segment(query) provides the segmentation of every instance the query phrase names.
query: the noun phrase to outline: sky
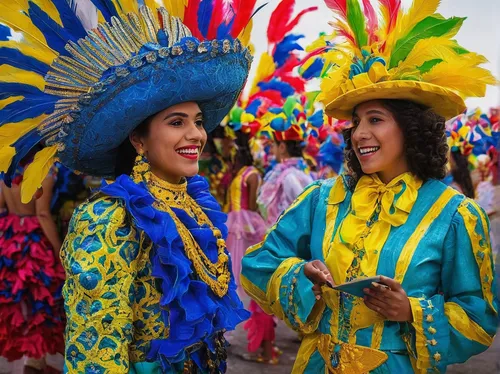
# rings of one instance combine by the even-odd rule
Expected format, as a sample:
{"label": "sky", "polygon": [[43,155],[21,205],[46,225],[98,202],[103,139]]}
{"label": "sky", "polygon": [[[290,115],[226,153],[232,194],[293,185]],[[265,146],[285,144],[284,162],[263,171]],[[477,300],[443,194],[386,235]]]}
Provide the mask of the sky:
{"label": "sky", "polygon": [[[438,10],[444,17],[458,16],[467,18],[464,23],[456,38],[461,45],[467,49],[483,55],[489,60],[489,64],[484,64],[483,67],[490,69],[498,80],[500,77],[500,0],[442,0]],[[305,15],[297,27],[296,32],[304,35],[303,46],[315,39],[321,31],[330,32],[331,28],[327,22],[333,19],[333,14],[326,6],[323,0],[296,0],[295,13],[310,6],[318,6],[318,11]],[[256,48],[256,57],[253,66],[254,71],[258,63],[258,57],[267,47],[267,40],[266,31],[270,15],[281,0],[259,0],[257,4],[269,3],[254,17],[254,27],[252,33],[252,41]],[[488,110],[491,106],[500,106],[500,91],[498,86],[488,88],[485,98],[469,98],[466,102],[469,107],[480,107],[484,110]],[[412,0],[402,0],[403,6],[407,9],[411,4]]]}

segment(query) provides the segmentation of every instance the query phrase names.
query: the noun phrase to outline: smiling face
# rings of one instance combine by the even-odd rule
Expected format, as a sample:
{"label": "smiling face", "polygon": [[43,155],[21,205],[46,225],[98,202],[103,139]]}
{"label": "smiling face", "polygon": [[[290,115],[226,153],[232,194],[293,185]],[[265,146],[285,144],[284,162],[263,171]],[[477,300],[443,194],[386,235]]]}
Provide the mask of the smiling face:
{"label": "smiling face", "polygon": [[351,136],[352,146],[357,157],[365,174],[371,174],[376,173],[383,182],[387,183],[399,175],[409,170],[404,149],[404,134],[390,111],[383,106],[382,102],[375,100],[360,104],[356,107],[352,120],[354,127]]}
{"label": "smiling face", "polygon": [[158,177],[171,183],[179,183],[183,177],[193,176],[199,172],[198,161],[202,150],[207,140],[207,134],[203,126],[203,120],[201,111],[197,103],[188,102],[172,106],[154,115],[151,119],[147,133],[143,135],[133,132],[130,136],[130,140],[137,152],[143,152],[146,156],[151,167],[151,171]]}

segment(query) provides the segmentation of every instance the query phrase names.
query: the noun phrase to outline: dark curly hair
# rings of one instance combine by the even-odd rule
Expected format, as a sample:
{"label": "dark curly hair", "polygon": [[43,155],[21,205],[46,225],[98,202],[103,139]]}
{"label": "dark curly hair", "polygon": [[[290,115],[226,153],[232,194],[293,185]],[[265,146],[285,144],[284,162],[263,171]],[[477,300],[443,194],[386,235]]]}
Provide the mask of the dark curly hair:
{"label": "dark curly hair", "polygon": [[[391,112],[398,125],[402,130],[405,142],[404,147],[409,168],[410,171],[423,181],[430,179],[443,179],[446,174],[446,169],[448,150],[447,141],[445,131],[445,119],[430,108],[408,100],[382,99],[380,101],[385,108]],[[364,174],[352,146],[351,137],[353,127],[346,129],[343,133],[346,145],[344,152],[349,174],[354,179],[354,183]]]}
{"label": "dark curly hair", "polygon": [[[121,144],[118,148],[117,152],[117,156],[115,166],[115,176],[117,177],[124,174],[127,175],[131,175],[137,153],[135,149],[131,143],[128,136]],[[150,125],[154,116],[152,115],[139,124],[134,130],[139,136],[144,136],[148,135],[149,131]]]}
{"label": "dark curly hair", "polygon": [[467,158],[458,151],[452,151],[451,156],[456,166],[452,168],[451,173],[455,182],[459,185],[462,190],[463,194],[468,197],[474,199],[475,197],[475,193],[471,176],[468,168],[469,164]]}

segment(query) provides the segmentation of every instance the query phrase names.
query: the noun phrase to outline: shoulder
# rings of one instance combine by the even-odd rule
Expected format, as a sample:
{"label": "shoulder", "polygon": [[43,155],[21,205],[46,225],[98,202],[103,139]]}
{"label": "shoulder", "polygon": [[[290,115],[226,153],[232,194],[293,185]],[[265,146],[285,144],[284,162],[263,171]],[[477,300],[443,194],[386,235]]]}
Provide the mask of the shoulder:
{"label": "shoulder", "polygon": [[73,231],[82,226],[108,224],[114,226],[119,226],[127,220],[127,214],[124,202],[120,199],[102,195],[103,194],[98,194],[91,197],[75,209],[69,229],[69,231]]}

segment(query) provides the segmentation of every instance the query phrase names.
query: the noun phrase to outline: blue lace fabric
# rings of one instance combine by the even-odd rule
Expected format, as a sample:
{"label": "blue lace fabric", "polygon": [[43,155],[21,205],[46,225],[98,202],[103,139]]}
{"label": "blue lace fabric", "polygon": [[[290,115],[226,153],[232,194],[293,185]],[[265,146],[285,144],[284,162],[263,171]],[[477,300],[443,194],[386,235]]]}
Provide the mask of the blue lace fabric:
{"label": "blue lace fabric", "polygon": [[[135,373],[152,372],[175,373],[181,372],[196,373],[220,373],[226,371],[226,345],[223,335],[225,331],[230,331],[250,316],[236,293],[236,286],[232,273],[227,293],[219,298],[205,282],[201,281],[186,254],[185,248],[174,221],[170,214],[154,207],[155,199],[144,182],[136,183],[128,176],[123,175],[110,184],[103,183],[100,192],[106,201],[118,201],[132,220],[127,225],[146,235],[152,244],[146,271],[148,267],[157,289],[157,300],[150,300],[158,312],[152,319],[159,316],[168,334],[158,334],[147,344],[148,350],[138,361],[131,352],[130,363],[121,361],[117,366],[111,362],[90,365],[93,357],[81,357],[81,362],[74,362],[67,356],[67,369],[71,365],[75,370],[100,367],[105,369]],[[227,237],[226,218],[219,205],[209,192],[209,185],[203,177],[195,176],[187,180],[187,194],[194,199],[210,220],[214,227],[220,230],[224,239]],[[172,210],[189,231],[207,257],[213,262],[217,262],[217,239],[208,225],[200,225],[195,217],[182,209],[171,206]],[[105,228],[102,237],[119,237],[124,229],[115,223],[113,228]],[[104,340],[100,326],[100,322],[96,322],[97,335],[93,340],[93,347],[101,346]],[[119,335],[130,336],[127,340],[131,347],[144,345],[133,340],[134,334],[118,332]],[[84,254],[88,260],[90,255],[100,262],[103,252],[89,252]],[[133,317],[133,325],[150,323],[143,314],[139,319]],[[93,297],[105,303],[110,292]],[[135,294],[127,303],[140,304]],[[82,282],[81,290],[71,289],[73,294],[81,292],[85,286]],[[80,279],[85,279],[88,272],[80,274]],[[103,256],[114,256],[108,250]],[[106,274],[101,274],[98,279],[106,278]],[[86,225],[77,221],[73,225]],[[111,218],[108,226],[114,225]],[[105,337],[113,340],[113,335]],[[145,272],[139,268],[138,273]],[[99,243],[99,248],[105,247]]]}

